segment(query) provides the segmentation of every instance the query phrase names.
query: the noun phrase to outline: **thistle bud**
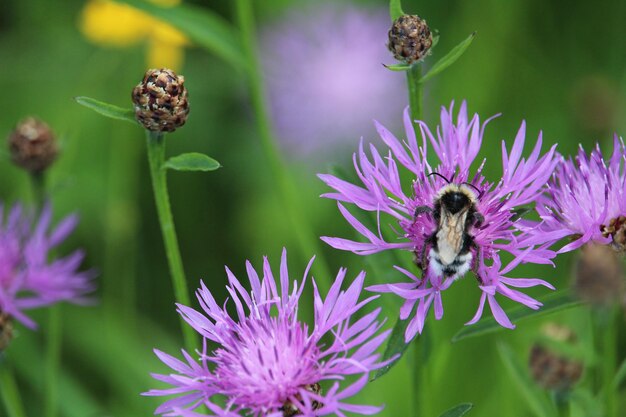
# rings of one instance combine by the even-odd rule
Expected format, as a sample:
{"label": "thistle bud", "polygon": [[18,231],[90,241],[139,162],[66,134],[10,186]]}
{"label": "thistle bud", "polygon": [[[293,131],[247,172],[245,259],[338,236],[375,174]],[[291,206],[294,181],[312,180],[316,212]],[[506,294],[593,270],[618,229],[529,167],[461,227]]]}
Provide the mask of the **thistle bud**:
{"label": "thistle bud", "polygon": [[13,336],[13,327],[11,318],[7,313],[0,312],[0,352],[4,351],[8,346]]}
{"label": "thistle bud", "polygon": [[18,124],[8,138],[8,145],[12,161],[17,165],[26,170],[34,174],[40,174],[53,163],[58,153],[58,150],[53,132],[47,124],[33,117],[29,117]]}
{"label": "thistle bud", "polygon": [[[537,342],[531,349],[529,360],[529,366],[533,379],[541,386],[546,389],[557,391],[565,391],[570,389],[581,377],[583,370],[583,363],[560,353]],[[554,324],[548,324],[542,330],[543,335],[554,342],[573,345],[575,341],[575,336],[571,330],[563,326],[558,326]]]}
{"label": "thistle bud", "polygon": [[394,55],[395,59],[410,64],[422,60],[429,52],[433,42],[432,35],[430,30],[425,20],[416,15],[404,15],[395,20],[388,34],[388,48]]}
{"label": "thistle bud", "polygon": [[604,245],[588,244],[582,247],[582,248],[577,266],[573,288],[576,294],[583,300],[591,303],[597,306],[607,305],[617,300],[624,289],[624,275],[620,258],[616,252],[608,246]]}
{"label": "thistle bud", "polygon": [[178,75],[171,70],[165,69],[151,69],[146,72],[141,83],[132,90],[132,99],[134,106],[136,119],[148,130],[162,132],[171,132],[184,125],[189,111],[186,88],[184,86],[184,77]]}

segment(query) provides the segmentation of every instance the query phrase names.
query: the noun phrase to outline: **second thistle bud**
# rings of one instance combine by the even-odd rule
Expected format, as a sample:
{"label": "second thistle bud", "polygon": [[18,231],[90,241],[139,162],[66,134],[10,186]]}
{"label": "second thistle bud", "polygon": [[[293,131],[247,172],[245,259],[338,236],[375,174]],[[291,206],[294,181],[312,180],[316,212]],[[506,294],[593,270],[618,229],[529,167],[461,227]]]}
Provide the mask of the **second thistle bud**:
{"label": "second thistle bud", "polygon": [[52,164],[57,156],[58,150],[53,132],[47,124],[33,117],[29,117],[18,124],[8,138],[8,145],[12,161],[17,165],[26,170],[34,174],[38,174],[42,172]]}
{"label": "second thistle bud", "polygon": [[396,19],[388,33],[389,42],[388,47],[396,59],[410,64],[422,60],[429,52],[433,42],[431,31],[425,20],[416,15],[404,15]]}
{"label": "second thistle bud", "polygon": [[184,77],[178,75],[169,69],[151,69],[146,72],[142,81],[132,90],[132,99],[134,106],[136,119],[148,130],[162,132],[171,132],[185,124],[189,110],[186,88],[184,86]]}

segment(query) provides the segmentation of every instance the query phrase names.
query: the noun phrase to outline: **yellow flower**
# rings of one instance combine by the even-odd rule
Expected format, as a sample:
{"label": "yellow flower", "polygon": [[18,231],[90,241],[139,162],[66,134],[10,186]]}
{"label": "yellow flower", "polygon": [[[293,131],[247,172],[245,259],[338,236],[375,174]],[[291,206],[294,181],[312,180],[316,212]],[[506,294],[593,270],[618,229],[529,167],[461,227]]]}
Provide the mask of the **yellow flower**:
{"label": "yellow flower", "polygon": [[[189,44],[188,39],[179,31],[170,25],[128,5],[119,3],[109,0],[89,0],[82,11],[80,19],[80,28],[85,37],[95,43],[106,46],[123,47],[135,45],[141,42],[147,42],[147,65],[152,68],[159,68],[166,67],[175,70],[179,70],[182,63],[184,54],[183,47]],[[179,4],[181,0],[150,0],[156,4],[170,7]]]}

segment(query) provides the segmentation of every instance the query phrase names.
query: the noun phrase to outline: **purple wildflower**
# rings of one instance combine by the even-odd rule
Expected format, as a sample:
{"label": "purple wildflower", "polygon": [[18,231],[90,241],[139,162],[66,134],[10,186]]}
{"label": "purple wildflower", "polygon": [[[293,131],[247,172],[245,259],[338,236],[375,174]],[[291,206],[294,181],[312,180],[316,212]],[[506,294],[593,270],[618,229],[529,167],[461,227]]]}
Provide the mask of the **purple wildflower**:
{"label": "purple wildflower", "polygon": [[[92,273],[77,271],[85,255],[79,249],[68,256],[49,260],[50,251],[59,245],[73,230],[77,223],[76,215],[67,217],[53,230],[49,231],[52,213],[50,206],[46,206],[35,225],[32,215],[26,212],[17,204],[9,212],[6,221],[0,224],[0,313],[8,314],[29,328],[36,328],[36,323],[24,314],[23,310],[50,305],[60,301],[85,302],[83,296],[93,290]],[[4,219],[2,206],[0,204],[0,221]]]}
{"label": "purple wildflower", "polygon": [[[236,416],[242,413],[253,416],[320,416],[332,414],[343,416],[345,411],[368,415],[377,413],[381,407],[348,404],[344,401],[362,389],[367,382],[369,372],[385,365],[375,352],[388,335],[389,331],[377,334],[383,323],[376,321],[380,312],[379,308],[353,321],[353,315],[377,296],[358,302],[365,276],[362,271],[346,291],[340,291],[347,271],[341,268],[326,298],[322,300],[314,281],[314,324],[311,329],[297,318],[298,305],[313,258],[306,269],[301,282],[294,281],[291,289],[285,249],[283,250],[278,287],[266,257],[263,264],[262,279],[248,261],[245,266],[252,289],[249,293],[227,267],[228,284],[227,289],[235,306],[236,316],[231,317],[225,305],[221,308],[203,283],[196,295],[205,314],[183,305],[178,305],[178,311],[191,326],[204,337],[204,348],[199,362],[183,349],[184,362],[155,349],[156,355],[176,373],[168,375],[153,375],[155,379],[171,384],[171,388],[151,390],[145,394],[151,396],[180,395],[167,401],[156,410],[156,414],[179,415],[198,415],[193,411],[204,404],[212,414],[223,417]],[[357,375],[356,380],[341,390],[340,382],[350,375]],[[225,397],[225,408],[216,406],[214,396]],[[206,346],[209,340],[219,346],[208,355]]]}
{"label": "purple wildflower", "polygon": [[573,236],[573,241],[559,249],[560,253],[576,249],[589,242],[604,244],[610,244],[617,249],[626,250],[626,175],[625,170],[626,149],[622,140],[614,135],[613,154],[609,160],[605,161],[598,144],[588,157],[581,146],[575,159],[562,160],[548,185],[548,193],[542,197],[536,209],[545,223],[537,230],[537,234],[551,234],[553,239],[557,240],[569,236]]}
{"label": "purple wildflower", "polygon": [[346,5],[340,5],[335,2],[321,2],[304,9],[300,8],[287,13],[281,20],[268,26],[263,35],[261,46],[270,102],[278,135],[284,147],[294,154],[304,155],[322,151],[336,150],[339,144],[371,132],[362,130],[364,126],[371,126],[372,115],[376,114],[386,123],[391,122],[406,104],[404,83],[400,77],[383,67],[382,63],[389,60],[389,53],[385,44],[390,24],[387,10]]}
{"label": "purple wildflower", "polygon": [[[355,185],[331,175],[320,175],[321,179],[337,192],[323,195],[338,201],[339,210],[345,218],[367,241],[359,241],[330,237],[321,238],[335,248],[365,255],[391,249],[406,249],[415,253],[418,262],[427,256],[423,277],[418,277],[406,269],[395,267],[409,277],[410,282],[374,286],[367,289],[380,292],[393,292],[406,300],[401,310],[400,318],[407,319],[416,307],[416,312],[407,329],[405,336],[407,342],[423,329],[425,318],[431,305],[435,305],[435,318],[440,319],[443,314],[441,293],[471,267],[476,273],[482,294],[478,311],[469,324],[476,322],[481,316],[484,305],[487,300],[496,320],[504,327],[514,327],[496,300],[495,294],[499,294],[534,309],[541,307],[540,302],[512,288],[529,287],[541,285],[554,289],[549,283],[538,279],[516,279],[505,276],[520,263],[550,264],[555,254],[546,248],[550,245],[542,236],[529,234],[528,230],[538,226],[535,222],[517,219],[515,209],[534,202],[542,192],[557,163],[554,146],[545,155],[540,156],[542,140],[540,133],[537,143],[528,159],[521,158],[525,137],[525,122],[521,125],[511,151],[502,142],[503,174],[498,183],[488,182],[482,175],[485,159],[471,177],[470,168],[481,147],[486,122],[481,125],[477,114],[469,121],[465,102],[462,103],[456,124],[452,118],[452,104],[449,111],[443,108],[441,114],[441,124],[434,135],[424,122],[419,122],[423,142],[419,145],[407,111],[404,116],[407,140],[402,142],[380,124],[376,122],[377,131],[389,149],[381,155],[374,145],[370,145],[371,160],[366,154],[362,143],[353,159],[357,175],[362,185]],[[475,200],[474,207],[483,220],[465,226],[472,244],[468,246],[465,261],[454,274],[442,270],[441,263],[433,262],[433,249],[438,228],[433,205],[444,187],[461,191]],[[352,203],[362,210],[378,213],[378,232],[373,232],[347,210],[342,203]],[[400,230],[392,227],[395,235],[394,240],[387,241],[381,234],[380,212],[393,216]],[[407,192],[403,187],[398,162],[416,176]],[[431,144],[440,163],[433,169],[427,161],[427,143]],[[503,268],[500,258],[500,250],[514,255],[514,260]]]}

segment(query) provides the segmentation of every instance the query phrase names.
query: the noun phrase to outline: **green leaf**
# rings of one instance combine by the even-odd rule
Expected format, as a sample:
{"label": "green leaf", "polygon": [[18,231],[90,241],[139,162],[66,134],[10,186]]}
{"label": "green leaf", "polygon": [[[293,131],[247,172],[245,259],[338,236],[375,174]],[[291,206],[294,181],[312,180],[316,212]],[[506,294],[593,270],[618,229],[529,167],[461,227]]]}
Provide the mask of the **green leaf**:
{"label": "green leaf", "polygon": [[194,42],[238,68],[242,68],[246,66],[242,47],[238,33],[230,23],[217,14],[208,9],[187,4],[182,4],[172,7],[162,7],[146,0],[120,0],[174,26]]}
{"label": "green leaf", "polygon": [[469,403],[462,403],[448,410],[439,416],[442,417],[461,417],[468,413],[473,407],[473,404]]}
{"label": "green leaf", "polygon": [[401,0],[390,0],[390,15],[392,22],[399,18],[401,16],[405,14],[401,6]]}
{"label": "green leaf", "polygon": [[407,64],[397,64],[389,65],[383,64],[383,66],[389,70],[396,72],[400,72],[409,70],[411,67],[411,65]]}
{"label": "green leaf", "polygon": [[622,381],[626,380],[626,359],[624,359],[617,371],[613,380],[613,388],[617,390],[620,385]]}
{"label": "green leaf", "polygon": [[374,381],[387,373],[401,358],[409,346],[405,341],[404,337],[406,329],[410,320],[402,320],[398,318],[387,344],[386,348],[382,357],[382,361],[388,360],[394,356],[399,355],[394,361],[379,369],[371,380]]}
{"label": "green leaf", "polygon": [[[521,305],[510,310],[507,314],[513,323],[524,319],[538,317],[544,315],[553,313],[582,305],[584,304],[572,296],[569,291],[562,291],[551,295],[542,300],[543,306],[538,310],[533,310]],[[499,325],[493,317],[485,317],[473,325],[464,327],[453,336],[452,341],[453,342],[502,330],[504,328]]]}
{"label": "green leaf", "polygon": [[442,72],[459,59],[471,44],[476,34],[476,31],[467,38],[451,50],[447,54],[434,64],[428,72],[421,78],[419,82],[423,83]]}
{"label": "green leaf", "polygon": [[219,162],[203,154],[194,152],[192,153],[186,153],[171,158],[164,163],[163,168],[171,169],[179,171],[213,171],[221,167]]}
{"label": "green leaf", "polygon": [[513,381],[516,383],[521,393],[527,400],[527,404],[533,413],[539,417],[548,417],[557,416],[558,414],[553,405],[542,390],[541,391],[531,378],[526,368],[525,364],[521,362],[509,346],[503,343],[498,343],[498,352]]}
{"label": "green leaf", "polygon": [[76,102],[100,114],[113,119],[121,120],[137,124],[135,117],[134,110],[120,107],[97,100],[89,97],[80,96],[73,98]]}

